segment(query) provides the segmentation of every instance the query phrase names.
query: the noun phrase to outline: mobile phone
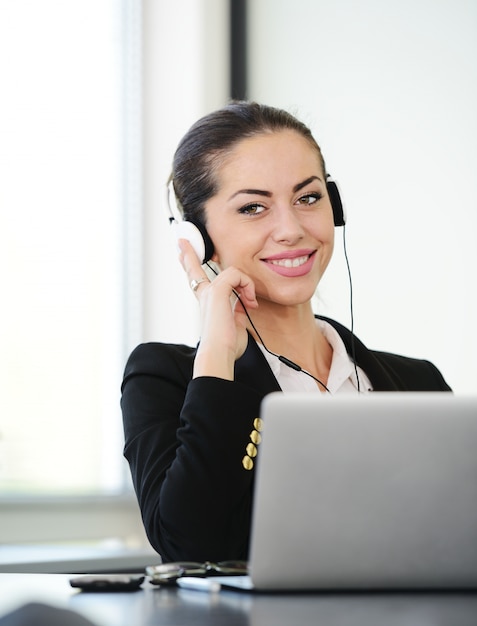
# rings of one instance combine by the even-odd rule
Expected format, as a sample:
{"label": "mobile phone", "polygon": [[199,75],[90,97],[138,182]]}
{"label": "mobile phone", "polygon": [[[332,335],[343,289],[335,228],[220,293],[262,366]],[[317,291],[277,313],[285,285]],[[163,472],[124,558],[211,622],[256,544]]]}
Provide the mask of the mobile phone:
{"label": "mobile phone", "polygon": [[110,575],[93,575],[81,576],[73,578],[69,581],[71,586],[86,591],[101,591],[105,592],[114,591],[134,591],[139,589],[145,578],[144,574],[142,575],[108,574]]}

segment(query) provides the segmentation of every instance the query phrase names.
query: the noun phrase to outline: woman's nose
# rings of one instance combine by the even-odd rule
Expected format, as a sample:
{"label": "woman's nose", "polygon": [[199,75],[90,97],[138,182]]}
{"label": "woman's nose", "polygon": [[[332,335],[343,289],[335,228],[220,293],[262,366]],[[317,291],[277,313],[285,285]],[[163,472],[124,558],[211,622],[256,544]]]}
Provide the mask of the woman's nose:
{"label": "woman's nose", "polygon": [[274,219],[273,237],[275,241],[292,245],[304,237],[304,229],[302,224],[293,207],[288,206],[276,207]]}

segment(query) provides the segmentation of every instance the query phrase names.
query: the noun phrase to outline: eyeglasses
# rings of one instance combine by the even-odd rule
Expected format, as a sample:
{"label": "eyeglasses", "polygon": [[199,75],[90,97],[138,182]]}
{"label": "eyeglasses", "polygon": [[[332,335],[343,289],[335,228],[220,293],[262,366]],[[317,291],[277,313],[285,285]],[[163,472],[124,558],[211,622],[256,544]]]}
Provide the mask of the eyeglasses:
{"label": "eyeglasses", "polygon": [[183,576],[195,576],[199,577],[219,575],[244,575],[248,574],[248,567],[246,561],[226,561],[215,563],[207,561],[203,563],[195,562],[175,562],[165,563],[154,566],[147,566],[146,571],[147,575],[151,578],[150,582],[157,585],[166,584],[173,584],[179,578]]}

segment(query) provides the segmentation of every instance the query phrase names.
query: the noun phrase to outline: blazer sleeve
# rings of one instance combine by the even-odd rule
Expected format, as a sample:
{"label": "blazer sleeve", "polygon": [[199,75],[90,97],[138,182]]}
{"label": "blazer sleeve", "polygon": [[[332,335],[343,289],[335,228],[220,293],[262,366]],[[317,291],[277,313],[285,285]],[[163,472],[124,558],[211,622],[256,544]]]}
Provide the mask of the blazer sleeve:
{"label": "blazer sleeve", "polygon": [[124,455],[128,460],[146,532],[151,544],[165,561],[247,559],[254,471],[245,470],[242,463],[253,427],[253,421],[259,414],[262,395],[248,385],[211,377],[191,379],[194,350],[186,346],[153,343],[140,345],[131,355],[126,366],[121,399],[125,439]]}

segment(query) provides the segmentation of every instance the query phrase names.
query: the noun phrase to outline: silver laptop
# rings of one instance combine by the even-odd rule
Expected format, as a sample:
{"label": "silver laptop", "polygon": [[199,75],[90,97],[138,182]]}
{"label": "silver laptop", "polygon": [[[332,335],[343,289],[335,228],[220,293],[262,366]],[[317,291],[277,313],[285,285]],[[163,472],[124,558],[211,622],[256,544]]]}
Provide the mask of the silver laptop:
{"label": "silver laptop", "polygon": [[250,577],[222,578],[218,583],[260,590],[438,589],[477,588],[477,397],[460,396],[444,393],[376,393],[360,396],[327,396],[323,394],[275,393],[266,397],[262,406],[264,425],[258,457],[250,558]]}

